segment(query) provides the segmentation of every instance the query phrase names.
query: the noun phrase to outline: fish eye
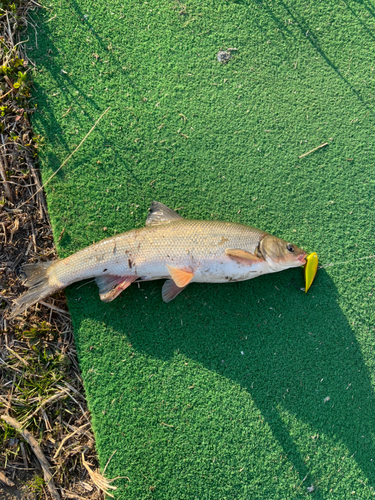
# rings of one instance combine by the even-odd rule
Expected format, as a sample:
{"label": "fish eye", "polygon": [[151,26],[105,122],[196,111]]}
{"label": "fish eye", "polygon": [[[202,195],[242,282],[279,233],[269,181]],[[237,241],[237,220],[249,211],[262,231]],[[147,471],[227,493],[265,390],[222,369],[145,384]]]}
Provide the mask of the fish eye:
{"label": "fish eye", "polygon": [[293,245],[289,243],[287,245],[287,249],[288,251],[293,253],[294,251],[295,250]]}

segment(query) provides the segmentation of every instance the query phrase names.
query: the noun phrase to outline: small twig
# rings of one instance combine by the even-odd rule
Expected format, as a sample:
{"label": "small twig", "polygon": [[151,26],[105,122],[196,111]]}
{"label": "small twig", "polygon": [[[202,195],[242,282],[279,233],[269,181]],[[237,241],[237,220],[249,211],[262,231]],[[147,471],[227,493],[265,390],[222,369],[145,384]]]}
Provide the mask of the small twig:
{"label": "small twig", "polygon": [[[7,165],[6,160],[4,154],[2,154],[2,161],[0,157],[0,173],[3,180],[5,192],[7,197],[10,201],[12,204],[13,202],[13,197],[6,176],[6,171]],[[4,145],[4,143],[3,136],[1,134],[2,141]]]}
{"label": "small twig", "polygon": [[67,316],[70,317],[70,315],[68,311],[61,309],[53,305],[40,300],[39,299],[39,304],[41,304],[49,308],[54,311]]}
{"label": "small twig", "polygon": [[[32,242],[34,246],[34,252],[37,253],[37,249],[36,238],[34,227],[32,221],[32,219],[30,219],[31,228],[32,232]],[[42,214],[41,215],[42,217]]]}
{"label": "small twig", "polygon": [[76,494],[69,492],[65,490],[63,490],[63,496],[70,499],[75,500],[87,500],[87,497],[82,497]]}
{"label": "small twig", "polygon": [[62,118],[66,116],[70,111],[72,107],[72,104],[68,109],[62,116]]}
{"label": "small twig", "polygon": [[40,203],[39,209],[42,221],[44,218],[43,210],[45,214],[47,214],[47,210],[43,194],[41,191],[42,187],[40,182],[38,173],[34,166],[33,162],[28,151],[26,149],[25,152],[25,156],[28,167],[34,179],[38,189],[36,193],[34,194],[38,194],[39,203]]}
{"label": "small twig", "polygon": [[[86,415],[86,413],[83,409],[80,403],[72,396],[68,390],[61,386],[56,386],[61,389],[77,404],[81,411],[84,417],[89,421],[89,420]],[[63,382],[67,385],[71,388],[71,386],[65,382]]]}
{"label": "small twig", "polygon": [[4,300],[8,305],[11,305],[12,303],[9,299],[4,296],[5,295],[0,294],[0,300]]}
{"label": "small twig", "polygon": [[[66,386],[66,387],[79,396],[82,396],[80,392],[70,384],[66,381],[64,381],[64,383]],[[64,387],[60,386],[58,387],[62,389],[60,390],[65,390],[66,392],[66,389]]]}
{"label": "small twig", "polygon": [[14,351],[8,346],[7,348],[8,350],[9,351],[27,367],[29,366],[29,363],[25,360],[17,353]]}
{"label": "small twig", "polygon": [[94,471],[89,467],[89,463],[85,461],[84,455],[82,452],[82,463],[83,465],[86,469],[92,481],[98,489],[102,491],[107,495],[113,498],[114,498],[114,496],[108,492],[108,489],[116,490],[118,488],[109,484],[118,478],[116,478],[109,480],[105,478],[99,473]]}
{"label": "small twig", "polygon": [[44,24],[48,23],[53,20],[57,17],[57,14],[54,15],[54,16],[46,21],[45,22]]}
{"label": "small twig", "polygon": [[1,97],[0,95],[0,100],[7,96],[9,94],[13,91],[13,88],[10,89],[12,90],[9,90],[5,95],[4,93]]}
{"label": "small twig", "polygon": [[4,235],[4,244],[7,245],[7,236],[6,227],[4,223],[1,223],[2,227],[3,227]]}
{"label": "small twig", "polygon": [[87,423],[78,428],[73,432],[71,433],[62,440],[53,458],[53,460],[55,460],[59,454],[62,448],[66,441],[72,437],[72,436],[81,431],[81,430],[91,424],[88,421]]}
{"label": "small twig", "polygon": [[31,2],[32,2],[36,5],[41,8],[47,8],[43,6],[38,3],[34,0],[31,0]]}
{"label": "small twig", "polygon": [[0,481],[6,485],[10,487],[12,487],[16,485],[9,479],[0,471]]}
{"label": "small twig", "polygon": [[32,413],[23,420],[22,423],[23,424],[37,414],[42,408],[48,404],[61,398],[65,396],[67,396],[66,395],[65,391],[63,391],[56,394],[55,394],[41,403],[39,407]]}
{"label": "small twig", "polygon": [[21,440],[20,443],[20,447],[23,459],[24,464],[24,468],[27,469],[28,467],[28,463],[25,448],[24,444]]}
{"label": "small twig", "polygon": [[112,454],[108,460],[103,470],[102,474],[104,475],[107,468],[110,462],[114,455],[117,451],[117,448]]}
{"label": "small twig", "polygon": [[49,468],[49,464],[37,442],[30,432],[22,428],[21,424],[16,420],[6,415],[2,415],[1,418],[8,424],[12,427],[17,430],[28,443],[32,449],[39,461],[43,471],[45,481],[51,495],[54,500],[60,500],[60,496],[58,492],[54,483],[52,475]]}
{"label": "small twig", "polygon": [[299,155],[299,159],[300,159],[320,149],[326,146],[327,145],[329,144],[327,143],[323,143],[325,144],[319,145],[319,146],[304,154],[300,156]]}
{"label": "small twig", "polygon": [[32,196],[18,207],[19,208],[20,208],[30,201],[44,188],[61,169],[65,165],[81,146],[96,127],[99,122],[108,111],[109,111],[110,107],[108,107],[100,116],[94,124],[92,128],[90,130],[71,154],[68,156],[60,166],[49,178]]}
{"label": "small twig", "polygon": [[63,236],[65,231],[65,227],[64,227],[61,232],[57,240],[57,242],[61,242],[59,241],[61,240]]}
{"label": "small twig", "polygon": [[[64,421],[61,422],[68,428],[75,432],[78,432],[79,435],[85,436],[89,439],[92,440],[93,438],[93,436],[91,432],[91,429],[84,430],[82,429],[83,425],[79,428],[75,427],[68,423]],[[91,422],[87,422],[90,423],[91,425]]]}
{"label": "small twig", "polygon": [[10,26],[8,15],[8,11],[6,11],[6,16],[8,27],[8,34],[11,42],[12,48],[14,45],[13,39],[12,35],[12,32]]}
{"label": "small twig", "polygon": [[160,425],[162,425],[173,428],[175,426],[168,424],[167,424],[163,422],[161,422]]}
{"label": "small twig", "polygon": [[0,363],[2,367],[8,368],[12,370],[21,375],[22,375],[22,371],[18,369],[13,366],[8,364],[5,362],[0,358]]}

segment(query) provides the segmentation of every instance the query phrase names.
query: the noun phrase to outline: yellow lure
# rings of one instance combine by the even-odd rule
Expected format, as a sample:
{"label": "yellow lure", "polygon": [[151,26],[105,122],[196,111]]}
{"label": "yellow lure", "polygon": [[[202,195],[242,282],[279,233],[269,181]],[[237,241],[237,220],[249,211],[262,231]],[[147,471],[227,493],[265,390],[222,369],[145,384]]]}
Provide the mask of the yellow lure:
{"label": "yellow lure", "polygon": [[314,252],[312,253],[306,257],[306,263],[304,267],[305,283],[305,292],[306,294],[310,287],[313,282],[317,272],[318,266],[318,258],[317,254]]}

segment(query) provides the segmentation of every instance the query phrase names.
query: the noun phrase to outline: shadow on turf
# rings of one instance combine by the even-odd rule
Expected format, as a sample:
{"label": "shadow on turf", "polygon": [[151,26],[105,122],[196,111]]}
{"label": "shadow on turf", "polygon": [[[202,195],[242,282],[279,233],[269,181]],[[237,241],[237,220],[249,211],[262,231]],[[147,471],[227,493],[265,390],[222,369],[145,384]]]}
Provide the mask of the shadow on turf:
{"label": "shadow on turf", "polygon": [[[320,39],[322,35],[318,35],[314,27],[307,23],[303,17],[298,15],[296,7],[292,7],[285,2],[279,0],[277,10],[272,3],[262,2],[255,0],[230,0],[234,3],[246,8],[254,6],[263,11],[268,13],[269,17],[276,26],[281,35],[285,39],[293,39],[296,43],[295,28],[299,31],[299,35],[309,43],[315,50],[326,64],[334,71],[337,76],[351,91],[361,103],[365,106],[368,111],[372,111],[372,105],[364,100],[362,93],[355,88],[346,76],[347,72],[343,74],[341,69],[334,63],[334,57],[330,56],[321,46]],[[369,36],[374,40],[374,35],[370,28],[362,21],[347,1],[343,3],[351,13],[361,25]],[[367,3],[362,0],[358,0],[353,4],[357,3],[364,6],[369,14],[374,18],[374,11]],[[275,13],[281,5],[284,8],[285,18],[281,18]],[[292,22],[293,28],[286,24],[286,19]]]}
{"label": "shadow on turf", "polygon": [[[161,282],[143,283],[141,290],[133,287],[111,304],[98,305],[95,320],[103,321],[121,334],[128,330],[118,326],[126,323],[125,316],[134,311],[135,318],[129,338],[134,349],[160,359],[169,360],[178,352],[239,384],[248,391],[279,444],[299,474],[301,481],[305,477],[319,487],[298,448],[297,442],[282,419],[277,408],[284,409],[298,420],[307,423],[313,430],[311,438],[319,440],[319,435],[324,435],[345,445],[371,484],[375,486],[375,447],[372,439],[375,401],[369,372],[363,360],[360,347],[353,331],[339,307],[337,290],[326,272],[321,270],[311,291],[306,295],[300,292],[301,283],[300,270],[290,270],[286,273],[262,277],[245,283],[214,285],[193,284],[171,304],[163,304],[160,296]],[[145,296],[148,304],[140,310],[140,303],[145,304]],[[314,496],[320,498],[319,489]]]}
{"label": "shadow on turf", "polygon": [[[98,104],[98,96],[92,96],[88,87],[80,84],[82,78],[76,78],[76,75],[65,71],[58,62],[51,64],[50,57],[57,57],[60,52],[53,41],[55,37],[50,35],[48,24],[43,23],[43,27],[38,30],[39,37],[44,41],[44,37],[49,41],[45,48],[45,56],[41,55],[38,59],[38,69],[48,72],[54,83],[53,88],[59,89],[63,91],[66,102],[65,115],[74,116],[74,126],[69,130],[65,130],[60,126],[61,118],[56,116],[56,109],[51,100],[51,95],[45,91],[37,82],[33,82],[34,95],[38,100],[38,108],[32,122],[39,122],[39,129],[47,131],[54,130],[54,141],[53,145],[55,149],[64,149],[67,156],[71,153],[83,138],[83,133],[89,132],[87,117],[92,126],[107,106],[111,106],[114,92],[109,92],[103,100],[103,104]],[[72,1],[78,20],[87,27],[87,33],[94,35],[101,47],[98,62],[93,56],[93,61],[97,66],[98,77],[105,76],[108,71],[107,65],[103,63],[104,59],[109,59],[118,72],[118,61],[88,21],[84,21],[84,16],[76,2]],[[124,148],[124,144],[118,144],[108,135],[108,131],[103,132],[101,126],[97,126],[95,132],[95,141],[90,141],[83,147],[90,147],[90,158],[101,157],[104,149],[108,148],[112,150],[114,159],[119,157]],[[43,162],[55,171],[60,167],[61,161],[53,152],[49,152]],[[129,165],[121,165],[135,182],[140,183]],[[71,166],[71,161],[62,171],[58,171],[57,177],[62,179]],[[34,32],[31,32],[29,46],[34,51],[36,42],[34,36]],[[138,153],[138,146],[133,144],[127,144],[127,149],[133,150],[136,156]],[[106,172],[107,165],[96,166],[96,170]],[[46,66],[42,63],[47,60]],[[123,88],[118,92],[124,92]]]}

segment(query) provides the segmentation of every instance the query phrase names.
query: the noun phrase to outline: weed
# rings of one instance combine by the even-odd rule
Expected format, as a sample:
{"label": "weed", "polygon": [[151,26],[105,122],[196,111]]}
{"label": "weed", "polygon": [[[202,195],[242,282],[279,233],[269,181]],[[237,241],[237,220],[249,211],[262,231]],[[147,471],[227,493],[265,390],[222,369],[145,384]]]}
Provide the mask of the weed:
{"label": "weed", "polygon": [[32,480],[28,482],[28,487],[35,497],[36,500],[40,500],[45,497],[44,494],[45,481],[44,481],[43,477],[36,475],[35,475]]}

